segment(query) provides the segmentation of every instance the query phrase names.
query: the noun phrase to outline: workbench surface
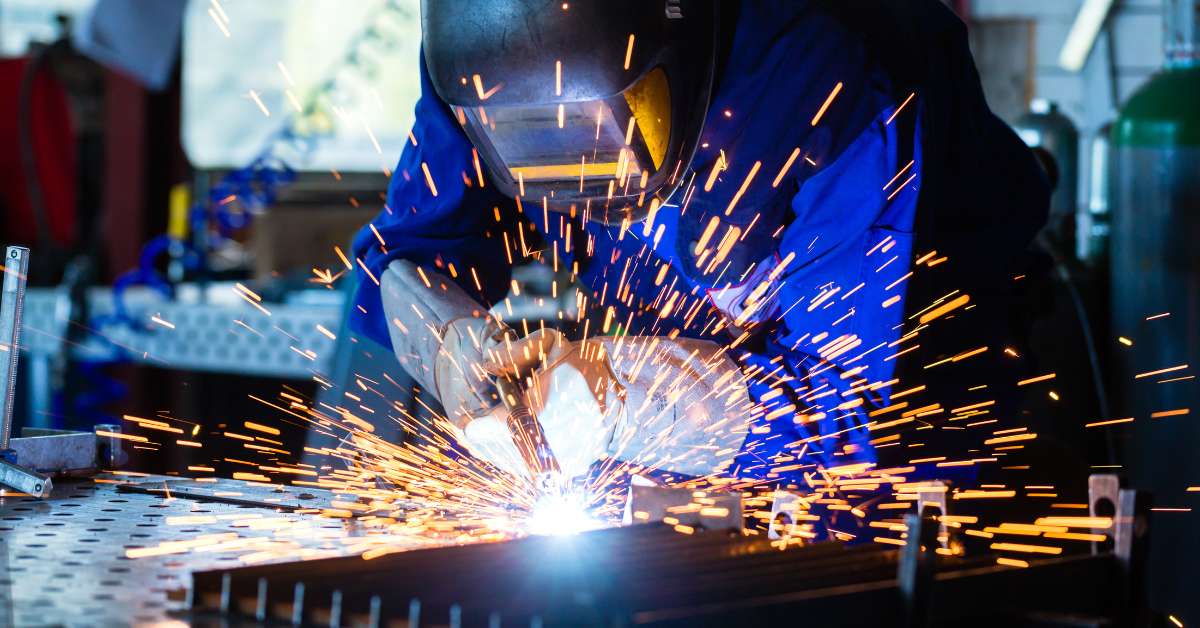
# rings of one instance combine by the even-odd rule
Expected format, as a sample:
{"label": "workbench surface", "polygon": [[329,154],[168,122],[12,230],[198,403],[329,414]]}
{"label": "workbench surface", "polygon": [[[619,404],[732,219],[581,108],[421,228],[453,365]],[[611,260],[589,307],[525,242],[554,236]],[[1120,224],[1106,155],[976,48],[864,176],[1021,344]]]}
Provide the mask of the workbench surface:
{"label": "workbench surface", "polygon": [[[327,507],[334,495],[322,490],[303,491],[289,487],[255,487],[239,482],[201,483],[159,476],[131,477],[100,476],[94,480],[58,480],[52,496],[44,501],[22,496],[0,498],[0,626],[49,626],[188,625],[187,616],[177,613],[185,608],[191,572],[252,564],[355,554],[380,543],[416,548],[436,544],[431,539],[383,537],[361,522],[319,516],[312,511]],[[229,500],[246,499],[243,504],[202,501],[165,495],[169,492],[204,491]],[[118,484],[132,481],[143,489],[160,488],[159,494],[132,491]]]}

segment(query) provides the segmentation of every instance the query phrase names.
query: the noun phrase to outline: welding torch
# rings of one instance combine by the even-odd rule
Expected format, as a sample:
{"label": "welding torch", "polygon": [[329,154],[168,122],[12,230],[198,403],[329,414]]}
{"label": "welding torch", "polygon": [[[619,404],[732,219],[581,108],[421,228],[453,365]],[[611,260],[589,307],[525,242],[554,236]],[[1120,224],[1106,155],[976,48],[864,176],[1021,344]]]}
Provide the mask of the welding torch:
{"label": "welding torch", "polygon": [[[543,493],[548,492],[561,482],[561,470],[557,460],[547,440],[541,424],[525,402],[521,370],[515,369],[496,378],[496,389],[507,412],[506,424],[517,450],[537,487]],[[510,342],[519,338],[516,332],[510,328],[504,327],[501,337]]]}

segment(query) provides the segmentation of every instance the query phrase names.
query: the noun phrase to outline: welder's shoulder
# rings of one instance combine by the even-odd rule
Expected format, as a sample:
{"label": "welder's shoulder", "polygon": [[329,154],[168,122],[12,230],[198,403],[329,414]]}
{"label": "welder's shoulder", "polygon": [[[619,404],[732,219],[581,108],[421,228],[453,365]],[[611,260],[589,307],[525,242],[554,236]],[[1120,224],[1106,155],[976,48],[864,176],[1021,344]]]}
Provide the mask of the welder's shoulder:
{"label": "welder's shoulder", "polygon": [[966,27],[958,17],[939,0],[813,0],[795,4],[806,5],[806,20],[813,27],[819,29],[827,40],[840,40],[843,46],[852,46],[866,58],[883,67],[892,81],[898,84],[920,84],[930,63],[954,63],[958,58],[970,56],[966,46]]}
{"label": "welder's shoulder", "polygon": [[[908,81],[898,78],[889,61],[893,45],[884,41],[885,20],[878,11],[855,8],[880,3],[851,0],[810,0],[770,3],[779,14],[768,11],[753,12],[751,18],[763,22],[764,40],[771,42],[762,58],[765,62],[760,67],[771,68],[771,73],[762,72],[772,86],[772,98],[789,104],[792,111],[821,112],[822,125],[794,124],[792,132],[803,134],[798,143],[806,146],[820,163],[831,163],[908,94]],[[828,107],[832,92],[838,106]]]}

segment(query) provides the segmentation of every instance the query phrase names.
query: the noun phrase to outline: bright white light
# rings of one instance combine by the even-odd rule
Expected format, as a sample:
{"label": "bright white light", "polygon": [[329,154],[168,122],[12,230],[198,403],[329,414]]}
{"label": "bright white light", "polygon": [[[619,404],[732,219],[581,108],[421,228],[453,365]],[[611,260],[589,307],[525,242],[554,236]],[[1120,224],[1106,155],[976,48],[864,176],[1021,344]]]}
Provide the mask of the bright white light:
{"label": "bright white light", "polygon": [[1083,68],[1115,0],[1085,0],[1068,35],[1067,39],[1060,53],[1059,63],[1062,68],[1071,72],[1078,72]]}
{"label": "bright white light", "polygon": [[525,525],[526,532],[533,535],[554,536],[571,535],[604,527],[604,523],[589,515],[586,497],[581,492],[545,495],[536,502]]}

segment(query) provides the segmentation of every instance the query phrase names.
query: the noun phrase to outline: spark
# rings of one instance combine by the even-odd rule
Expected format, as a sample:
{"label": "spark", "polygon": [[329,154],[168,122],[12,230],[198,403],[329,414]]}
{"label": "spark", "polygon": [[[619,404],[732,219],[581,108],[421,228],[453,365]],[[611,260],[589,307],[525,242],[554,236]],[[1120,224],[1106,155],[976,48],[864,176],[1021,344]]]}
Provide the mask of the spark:
{"label": "spark", "polygon": [[229,23],[229,19],[220,4],[215,0],[210,0],[211,5],[207,11],[208,14],[226,38],[230,38],[231,34],[228,27]]}
{"label": "spark", "polygon": [[1049,374],[1047,374],[1026,379],[1017,382],[1017,386],[1023,386],[1053,379],[1057,376],[1054,372]]}
{"label": "spark", "polygon": [[297,86],[291,74],[287,68],[282,61],[277,61],[277,67],[282,75],[289,86],[293,87]]}
{"label": "spark", "polygon": [[906,99],[895,111],[888,119],[885,123],[885,126],[889,126],[895,119],[915,97],[915,92],[912,92]]}
{"label": "spark", "polygon": [[772,184],[772,188],[777,188],[782,181],[787,172],[790,170],[796,159],[801,153],[801,149],[797,146],[793,151],[780,170]]}
{"label": "spark", "polygon": [[421,162],[421,167],[427,184],[434,198],[438,196],[438,191],[431,174],[427,162]]}
{"label": "spark", "polygon": [[252,89],[247,93],[254,102],[265,117],[270,117],[270,112],[256,91]]}
{"label": "spark", "polygon": [[1122,418],[1096,422],[1085,424],[1085,428],[1099,427],[1133,422],[1134,418],[1131,417],[1127,418]]}
{"label": "spark", "polygon": [[128,440],[134,442],[144,443],[151,442],[146,437],[97,429],[94,433],[98,436],[116,438],[124,440]]}
{"label": "spark", "polygon": [[372,281],[376,286],[380,285],[379,281],[371,271],[362,261],[360,258],[356,258],[356,262],[357,262],[359,266]]}
{"label": "spark", "polygon": [[1174,366],[1152,371],[1137,374],[1133,377],[1136,379],[1142,379],[1162,374],[1184,370],[1190,367],[1188,364],[1182,364],[1180,365]]}
{"label": "spark", "polygon": [[486,100],[496,93],[502,88],[503,84],[499,83],[492,87],[491,89],[485,90],[481,76],[478,74],[473,74],[472,79],[478,96],[480,100]]}
{"label": "spark", "polygon": [[335,253],[345,266],[347,270],[353,270],[353,266],[343,252],[339,247],[335,245],[334,248]]}
{"label": "spark", "polygon": [[[915,164],[915,160],[910,160],[910,162],[895,175],[888,183],[883,186],[882,190],[885,191],[890,187],[898,180]],[[917,264],[921,263],[918,260]]]}
{"label": "spark", "polygon": [[[365,117],[360,115],[359,118],[364,130],[368,136],[377,154],[383,155],[383,152],[381,146]],[[435,189],[434,196],[437,195]]]}
{"label": "spark", "polygon": [[725,216],[730,216],[737,204],[749,187],[762,165],[762,161],[756,161],[751,168],[741,186],[731,200],[724,212]]}
{"label": "spark", "polygon": [[816,127],[843,88],[843,82],[838,82],[811,121],[811,126]]}

